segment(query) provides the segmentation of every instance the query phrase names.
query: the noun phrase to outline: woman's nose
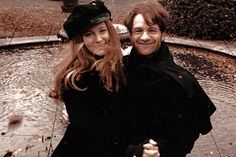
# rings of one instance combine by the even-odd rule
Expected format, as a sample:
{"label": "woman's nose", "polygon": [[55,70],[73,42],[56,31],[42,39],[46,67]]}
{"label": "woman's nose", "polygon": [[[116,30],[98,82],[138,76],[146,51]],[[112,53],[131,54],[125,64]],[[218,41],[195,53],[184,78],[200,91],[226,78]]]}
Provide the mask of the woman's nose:
{"label": "woman's nose", "polygon": [[102,40],[102,36],[98,34],[96,34],[95,37],[96,42],[101,42]]}

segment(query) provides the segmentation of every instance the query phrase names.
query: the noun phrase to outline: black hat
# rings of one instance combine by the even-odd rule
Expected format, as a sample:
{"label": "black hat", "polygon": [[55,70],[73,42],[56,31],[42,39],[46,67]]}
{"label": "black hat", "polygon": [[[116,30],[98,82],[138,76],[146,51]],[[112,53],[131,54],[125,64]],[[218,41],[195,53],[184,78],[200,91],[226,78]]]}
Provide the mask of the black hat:
{"label": "black hat", "polygon": [[109,19],[111,19],[111,14],[102,1],[96,0],[97,1],[93,1],[88,4],[80,5],[75,6],[72,11],[72,12],[65,22],[63,26],[64,26],[65,33],[66,32],[69,39],[70,40],[79,34],[80,34],[86,31],[86,30],[99,23],[105,21]]}

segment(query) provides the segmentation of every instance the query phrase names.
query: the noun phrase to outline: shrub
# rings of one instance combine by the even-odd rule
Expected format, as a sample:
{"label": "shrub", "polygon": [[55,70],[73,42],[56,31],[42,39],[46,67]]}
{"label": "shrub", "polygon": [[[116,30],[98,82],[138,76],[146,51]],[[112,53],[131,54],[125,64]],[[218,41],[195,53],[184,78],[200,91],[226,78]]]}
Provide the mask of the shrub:
{"label": "shrub", "polygon": [[180,36],[185,36],[199,39],[222,40],[236,40],[236,22],[235,24],[236,18],[236,0],[162,0],[161,2],[170,13],[170,23],[167,32],[173,34]]}

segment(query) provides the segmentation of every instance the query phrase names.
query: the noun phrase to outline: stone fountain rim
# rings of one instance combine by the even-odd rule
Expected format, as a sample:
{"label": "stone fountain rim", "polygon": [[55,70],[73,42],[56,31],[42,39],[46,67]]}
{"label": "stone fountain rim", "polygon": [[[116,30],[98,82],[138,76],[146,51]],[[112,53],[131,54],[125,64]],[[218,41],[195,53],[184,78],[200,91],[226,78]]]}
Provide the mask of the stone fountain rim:
{"label": "stone fountain rim", "polygon": [[[231,52],[227,51],[226,46],[223,41],[222,44],[219,44],[219,42],[215,43],[214,41],[207,41],[191,39],[187,39],[179,37],[176,37],[166,36],[165,41],[168,44],[177,45],[195,48],[209,50],[216,53],[235,59],[236,59],[236,47],[232,48]],[[26,37],[14,38],[10,38],[0,39],[0,49],[3,48],[10,48],[20,46],[36,44],[49,44],[54,43],[63,42],[62,39],[57,37],[57,35],[53,35],[51,36],[42,36]]]}

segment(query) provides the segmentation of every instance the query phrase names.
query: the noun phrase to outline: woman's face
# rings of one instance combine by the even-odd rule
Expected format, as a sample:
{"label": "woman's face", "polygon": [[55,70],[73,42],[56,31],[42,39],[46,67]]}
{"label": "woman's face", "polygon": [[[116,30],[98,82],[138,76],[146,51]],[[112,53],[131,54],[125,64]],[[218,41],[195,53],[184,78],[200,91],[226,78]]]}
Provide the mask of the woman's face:
{"label": "woman's face", "polygon": [[101,56],[105,55],[106,52],[104,51],[103,47],[104,47],[108,44],[110,37],[107,26],[106,26],[105,22],[102,22],[95,26],[94,26],[87,31],[83,34],[83,41],[85,45],[89,51],[96,55]]}

